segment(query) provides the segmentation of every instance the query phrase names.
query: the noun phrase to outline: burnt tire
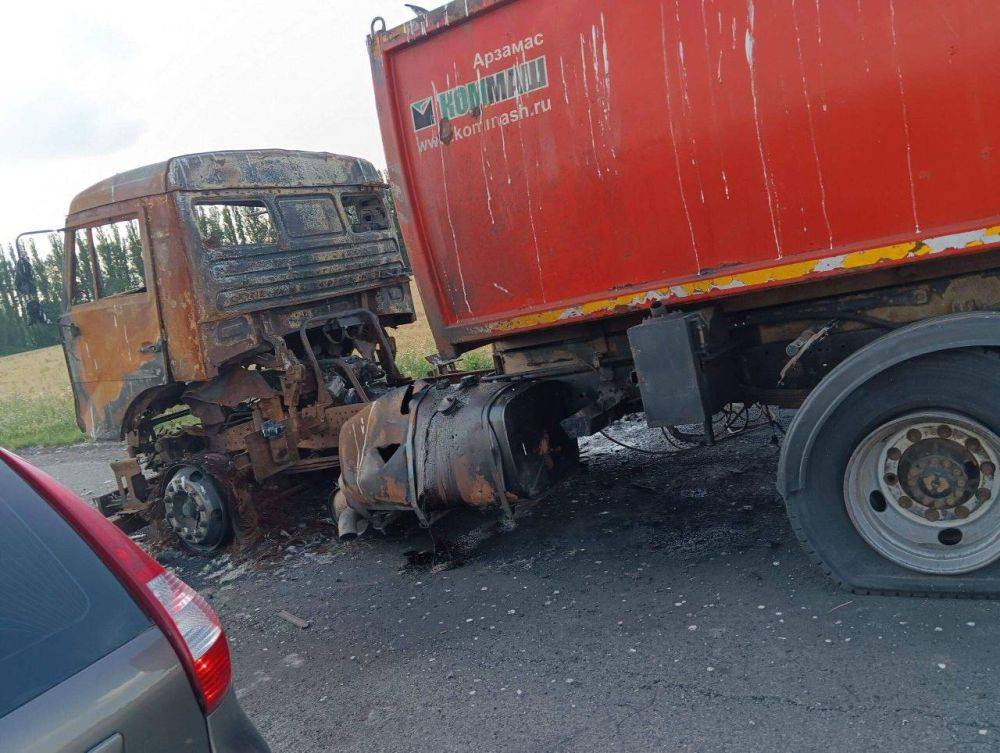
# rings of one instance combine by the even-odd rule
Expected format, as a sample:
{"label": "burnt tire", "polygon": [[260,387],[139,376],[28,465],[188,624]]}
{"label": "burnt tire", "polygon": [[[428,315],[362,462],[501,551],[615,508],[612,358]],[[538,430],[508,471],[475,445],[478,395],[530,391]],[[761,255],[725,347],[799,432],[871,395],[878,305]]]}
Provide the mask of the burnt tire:
{"label": "burnt tire", "polygon": [[[850,590],[861,593],[986,597],[1000,596],[1000,501],[994,460],[1000,448],[978,447],[971,437],[979,437],[982,445],[1000,443],[1000,359],[987,351],[963,350],[932,354],[898,364],[854,389],[822,423],[806,460],[802,487],[785,495],[788,517],[803,546],[833,579]],[[976,538],[962,539],[962,530],[976,523]],[[865,458],[872,458],[869,474],[858,471]],[[961,454],[970,446],[976,451],[971,461]],[[856,490],[872,491],[862,501]],[[782,459],[796,464],[801,458]],[[970,554],[967,562],[958,555]]]}

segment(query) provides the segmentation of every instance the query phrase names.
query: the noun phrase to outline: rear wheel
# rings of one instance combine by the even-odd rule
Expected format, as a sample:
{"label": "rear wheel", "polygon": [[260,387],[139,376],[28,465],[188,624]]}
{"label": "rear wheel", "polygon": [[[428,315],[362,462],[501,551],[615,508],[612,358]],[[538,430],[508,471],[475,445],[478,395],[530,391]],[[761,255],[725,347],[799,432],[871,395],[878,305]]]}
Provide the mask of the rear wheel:
{"label": "rear wheel", "polygon": [[918,358],[888,370],[854,390],[821,427],[809,457],[804,486],[785,500],[795,532],[835,579],[851,588],[864,591],[990,595],[1000,593],[1000,486],[995,479],[1000,457],[1000,400],[995,389],[1000,380],[1000,361],[992,355],[971,351],[955,351]]}
{"label": "rear wheel", "polygon": [[220,487],[212,476],[199,466],[187,465],[179,468],[171,477],[165,488],[163,498],[165,519],[185,547],[198,554],[213,554],[228,544],[233,534],[232,518]]}

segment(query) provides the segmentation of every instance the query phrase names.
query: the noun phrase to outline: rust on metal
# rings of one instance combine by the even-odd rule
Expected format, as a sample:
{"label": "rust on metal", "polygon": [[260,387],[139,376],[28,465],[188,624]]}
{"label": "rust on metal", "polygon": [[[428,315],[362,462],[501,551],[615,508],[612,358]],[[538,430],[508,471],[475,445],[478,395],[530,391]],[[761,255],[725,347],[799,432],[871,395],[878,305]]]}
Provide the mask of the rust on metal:
{"label": "rust on metal", "polygon": [[[170,474],[181,468],[201,467],[228,498],[239,530],[255,528],[254,488],[299,473],[337,471],[340,428],[372,399],[405,381],[394,365],[394,344],[383,329],[414,321],[408,264],[383,179],[368,161],[336,154],[271,150],[190,154],[116,175],[75,196],[66,223],[65,308],[60,322],[80,428],[95,439],[126,439],[130,458],[114,466],[120,499],[155,517]],[[108,253],[131,256],[125,281],[111,279]]]}
{"label": "rust on metal", "polygon": [[482,380],[468,374],[429,381],[423,381],[393,391],[373,402],[345,423],[341,431],[341,491],[344,506],[366,516],[395,511],[414,511],[425,526],[455,506],[492,507],[510,514],[512,504],[541,496],[577,467],[577,442],[560,429],[558,421],[568,412],[563,385],[545,381]]}

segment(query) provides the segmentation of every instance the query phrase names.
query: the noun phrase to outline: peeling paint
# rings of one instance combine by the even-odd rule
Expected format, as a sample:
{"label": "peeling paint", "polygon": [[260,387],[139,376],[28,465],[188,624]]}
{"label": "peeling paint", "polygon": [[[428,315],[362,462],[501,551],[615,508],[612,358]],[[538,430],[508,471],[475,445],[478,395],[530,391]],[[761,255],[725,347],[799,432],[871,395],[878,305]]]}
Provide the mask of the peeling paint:
{"label": "peeling paint", "polygon": [[950,252],[979,248],[1000,243],[1000,224],[981,229],[870,248],[812,260],[794,262],[731,274],[719,275],[654,289],[591,301],[573,306],[528,314],[492,323],[486,329],[495,333],[532,328],[629,309],[641,308],[650,302],[699,297],[718,292],[760,287],[779,282],[801,281],[811,275],[868,268],[878,265]]}

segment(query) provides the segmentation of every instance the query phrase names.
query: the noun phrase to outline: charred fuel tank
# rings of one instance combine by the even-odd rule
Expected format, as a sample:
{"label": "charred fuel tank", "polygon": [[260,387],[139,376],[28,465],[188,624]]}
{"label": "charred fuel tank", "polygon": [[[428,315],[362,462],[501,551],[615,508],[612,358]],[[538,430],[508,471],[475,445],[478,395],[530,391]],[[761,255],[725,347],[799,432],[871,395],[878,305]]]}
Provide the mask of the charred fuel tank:
{"label": "charred fuel tank", "polygon": [[559,421],[567,415],[565,387],[555,382],[528,380],[490,380],[468,375],[459,381],[418,382],[383,395],[344,424],[340,437],[341,481],[335,504],[341,534],[349,533],[351,522],[385,512],[412,510],[424,526],[455,506],[496,507],[509,514],[513,503],[538,498],[578,467],[578,444],[560,428]]}

